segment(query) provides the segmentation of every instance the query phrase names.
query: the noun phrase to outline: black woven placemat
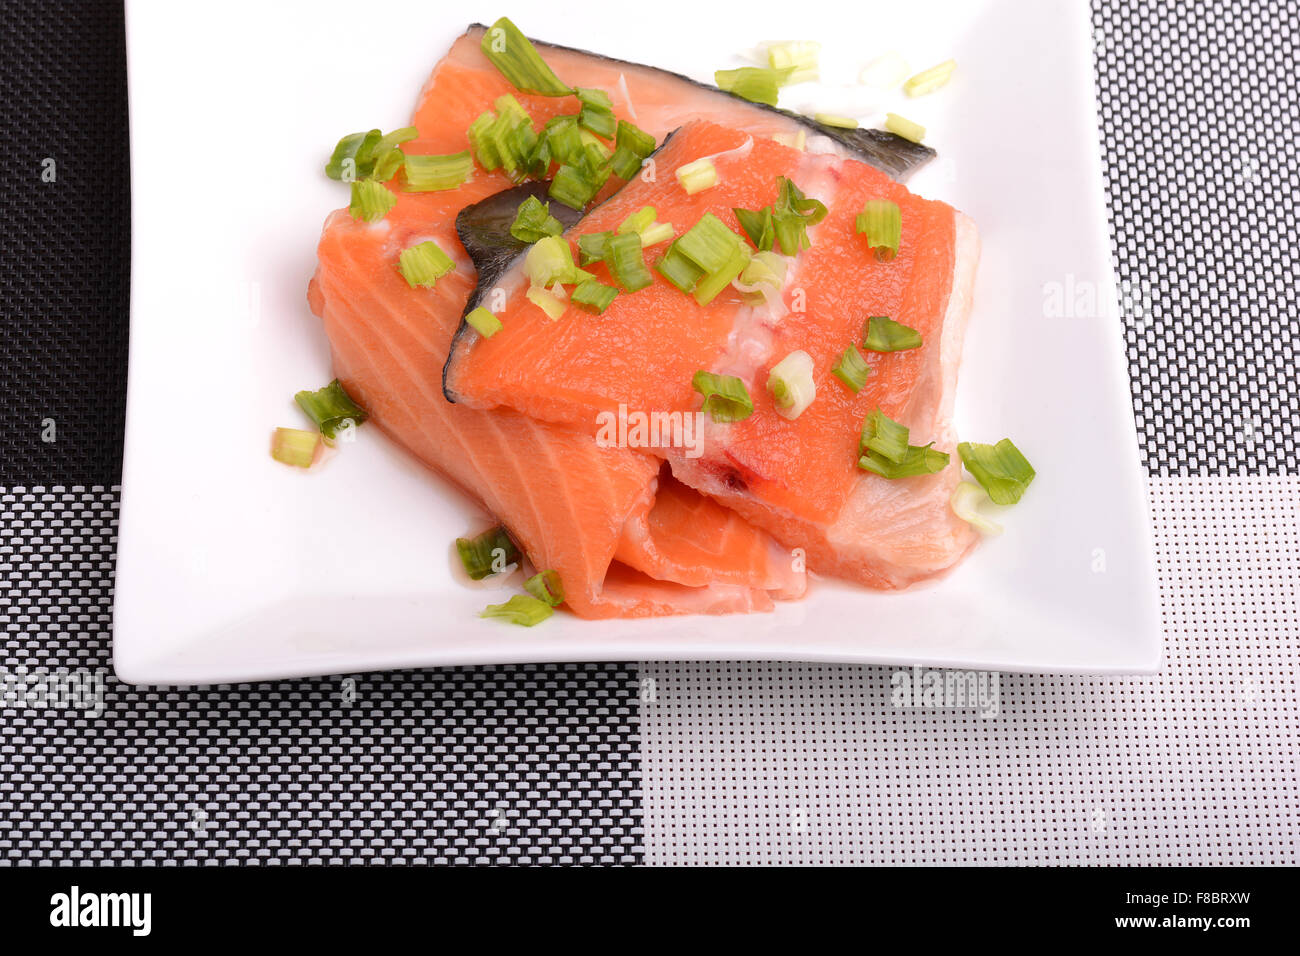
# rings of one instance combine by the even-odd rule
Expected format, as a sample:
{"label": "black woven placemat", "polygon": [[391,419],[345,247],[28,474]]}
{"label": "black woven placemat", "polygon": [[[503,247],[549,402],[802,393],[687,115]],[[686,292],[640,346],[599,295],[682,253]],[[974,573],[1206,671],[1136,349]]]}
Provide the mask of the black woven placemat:
{"label": "black woven placemat", "polygon": [[[459,669],[291,681],[198,691],[137,691],[108,681],[103,715],[48,709],[4,710],[0,730],[0,860],[7,862],[428,862],[637,861],[636,668],[593,664]],[[1143,461],[1153,474],[1297,473],[1296,281],[1297,5],[1265,2],[1229,16],[1206,4],[1096,1],[1098,89],[1115,254],[1121,281],[1139,302],[1125,326]],[[0,285],[0,385],[6,398],[0,447],[0,566],[4,669],[107,669],[127,336],[129,207],[122,15],[115,3],[55,4],[10,0],[0,7],[0,110],[11,145],[4,159]],[[48,158],[55,160],[55,181],[42,181]]]}

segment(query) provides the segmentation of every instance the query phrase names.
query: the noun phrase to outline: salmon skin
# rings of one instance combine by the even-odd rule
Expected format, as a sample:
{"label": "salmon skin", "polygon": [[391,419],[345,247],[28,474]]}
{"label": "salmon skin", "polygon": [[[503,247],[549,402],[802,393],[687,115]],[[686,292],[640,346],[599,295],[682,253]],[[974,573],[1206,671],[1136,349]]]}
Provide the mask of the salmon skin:
{"label": "salmon skin", "polygon": [[[636,122],[660,140],[667,131],[658,118],[649,116],[637,105],[637,95],[644,86],[656,85],[673,106],[669,129],[679,124],[682,117],[705,117],[713,115],[730,115],[734,123],[736,111],[766,111],[775,127],[784,127],[827,138],[839,147],[838,152],[858,159],[901,181],[938,154],[934,149],[885,130],[861,127],[853,129],[831,126],[792,111],[750,101],[714,86],[671,71],[530,38],[542,57],[562,79],[568,77],[575,57],[585,61],[579,65],[587,72],[597,66],[622,75],[629,93],[627,99],[637,111]],[[475,22],[457,43],[470,40],[476,47],[489,27]],[[618,84],[607,92],[616,97]],[[599,86],[585,81],[584,86]]]}
{"label": "salmon skin", "polygon": [[[641,617],[688,613],[737,613],[771,610],[773,598],[798,597],[804,590],[804,574],[768,534],[660,473],[660,463],[632,450],[599,446],[587,432],[507,410],[480,410],[449,405],[441,394],[441,367],[478,276],[452,222],[465,207],[483,203],[513,217],[518,193],[492,206],[492,198],[512,186],[503,175],[478,170],[459,189],[429,193],[395,192],[396,204],[384,219],[372,224],[355,220],[343,209],[326,219],[307,299],[329,338],[336,376],[369,413],[372,422],[433,470],[452,480],[502,522],[534,565],[559,572],[570,610],[585,618]],[[430,288],[411,288],[396,268],[399,251],[424,240],[434,240],[453,260],[456,268]],[[417,113],[418,144],[437,152],[439,143],[464,139],[464,127],[453,128],[439,112],[422,108]],[[480,101],[466,102],[455,72],[439,65],[425,96],[477,110]],[[508,261],[510,255],[499,225],[470,241],[480,253],[493,241]],[[578,214],[553,203],[550,211],[565,223]]]}
{"label": "salmon skin", "polygon": [[581,220],[582,212],[547,197],[548,181],[528,183],[496,193],[464,208],[456,215],[456,234],[470,257],[478,274],[478,286],[466,306],[466,314],[479,305],[485,289],[489,289],[519,255],[527,251],[529,244],[514,237],[509,231],[521,203],[531,196],[548,203],[548,210],[567,230]]}
{"label": "salmon skin", "polygon": [[[945,572],[972,547],[976,535],[946,504],[961,472],[955,456],[940,473],[890,481],[857,468],[859,430],[866,414],[876,408],[910,428],[914,445],[934,441],[941,451],[956,451],[949,421],[979,244],[972,223],[945,203],[922,199],[871,166],[835,155],[800,152],[743,130],[695,120],[680,129],[656,153],[657,175],[652,183],[638,177],[592,210],[565,237],[616,229],[627,216],[648,205],[680,235],[709,212],[740,234],[733,207],[756,209],[774,202],[782,175],[828,206],[827,218],[808,230],[812,246],[789,261],[783,316],[749,304],[732,288],[702,306],[651,269],[651,286],[619,297],[598,317],[571,307],[555,322],[525,298],[521,256],[493,282],[509,294],[497,314],[504,327],[489,340],[462,329],[444,367],[444,388],[457,399],[481,408],[507,406],[541,419],[588,429],[619,407],[688,414],[701,408],[691,377],[700,370],[742,378],[753,400],[754,413],[740,422],[708,424],[703,455],[691,458],[678,449],[646,449],[667,459],[679,480],[727,505],[787,546],[807,551],[810,568],[881,588],[903,587]],[[829,373],[845,348],[860,343],[870,315],[886,315],[922,334],[922,348],[865,355],[872,374],[854,395]],[[818,398],[794,421],[781,417],[766,387],[767,370],[797,348],[813,358]],[[888,199],[900,207],[904,240],[893,261],[876,262],[853,226],[856,215],[870,199]],[[689,196],[678,184],[673,171],[708,155],[718,171],[718,185]],[[592,264],[599,279],[614,283],[601,264]],[[651,265],[662,248],[646,252]]]}

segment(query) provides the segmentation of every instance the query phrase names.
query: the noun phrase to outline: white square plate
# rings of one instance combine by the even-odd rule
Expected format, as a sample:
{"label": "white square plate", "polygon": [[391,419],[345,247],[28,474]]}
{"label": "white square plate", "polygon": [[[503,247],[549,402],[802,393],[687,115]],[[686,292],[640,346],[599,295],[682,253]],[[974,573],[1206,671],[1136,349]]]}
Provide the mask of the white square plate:
{"label": "white square plate", "polygon": [[[979,1],[857,4],[850,22],[843,2],[750,3],[742,26],[727,5],[673,2],[632,23],[601,17],[543,17],[535,5],[497,2],[480,10],[401,0],[360,15],[355,2],[178,4],[167,0],[131,0],[127,15],[133,179],[133,270],[129,395],[114,633],[116,673],[128,683],[192,684],[419,666],[518,661],[757,658],[899,663],[1024,671],[1149,672],[1160,664],[1160,637],[1149,530],[1109,255],[1097,134],[1087,3]],[[355,129],[405,126],[423,81],[471,16],[488,22],[503,14],[543,39],[709,78],[741,51],[765,39],[821,39],[828,69],[896,49],[917,69],[954,56],[960,67],[951,87],[925,99],[881,101],[927,126],[941,159],[912,179],[911,188],[963,208],[980,227],[984,248],[958,398],[959,432],[988,442],[1010,434],[1039,473],[1025,500],[1002,516],[1008,530],[936,585],[903,594],[874,593],[834,582],[815,582],[808,598],[766,615],[591,623],[562,614],[531,630],[475,617],[493,595],[454,580],[450,542],[481,519],[463,497],[370,429],[311,473],[279,465],[267,456],[270,429],[302,422],[290,396],[332,378],[326,341],[304,300],[320,224],[347,194],[319,171],[338,136]],[[833,91],[797,86],[784,90],[783,105],[839,104]]]}

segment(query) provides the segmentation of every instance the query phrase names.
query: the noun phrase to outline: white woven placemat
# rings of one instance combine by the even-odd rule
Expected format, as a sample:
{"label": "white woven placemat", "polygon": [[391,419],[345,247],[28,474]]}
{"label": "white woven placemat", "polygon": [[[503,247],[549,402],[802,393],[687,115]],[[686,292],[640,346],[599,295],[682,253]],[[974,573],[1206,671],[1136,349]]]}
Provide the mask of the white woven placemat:
{"label": "white woven placemat", "polygon": [[642,663],[643,814],[649,863],[1279,864],[1296,862],[1300,646],[1300,478],[1238,478],[1155,478],[1149,483],[1166,638],[1166,663],[1158,677],[1001,676],[999,715],[982,717],[976,710],[903,709],[890,702],[893,668],[779,663]]}

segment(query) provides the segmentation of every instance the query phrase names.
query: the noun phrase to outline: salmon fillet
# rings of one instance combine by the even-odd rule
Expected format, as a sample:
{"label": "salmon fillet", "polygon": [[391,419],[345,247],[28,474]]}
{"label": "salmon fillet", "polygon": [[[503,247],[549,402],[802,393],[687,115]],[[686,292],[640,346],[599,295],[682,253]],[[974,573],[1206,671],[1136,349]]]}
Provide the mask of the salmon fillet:
{"label": "salmon fillet", "polygon": [[[678,449],[658,449],[681,482],[706,493],[791,547],[806,550],[810,568],[877,587],[896,589],[933,576],[956,564],[975,542],[975,533],[946,505],[961,468],[953,464],[938,474],[889,481],[856,468],[860,422],[874,407],[910,428],[914,445],[934,441],[942,451],[954,451],[949,418],[979,244],[971,222],[944,203],[922,199],[874,168],[836,155],[801,152],[735,128],[695,120],[680,129],[655,155],[656,181],[637,178],[592,210],[565,237],[614,229],[630,214],[649,205],[680,234],[709,212],[740,232],[732,207],[758,209],[774,201],[782,175],[828,206],[828,216],[808,231],[812,246],[793,260],[786,284],[788,316],[748,306],[733,288],[702,307],[652,270],[652,286],[617,298],[599,317],[572,307],[554,322],[523,295],[522,258],[493,284],[512,293],[496,312],[505,327],[489,340],[462,328],[447,364],[444,383],[448,396],[481,408],[508,406],[542,419],[590,430],[620,406],[650,412],[691,412],[701,406],[691,378],[700,369],[742,378],[754,402],[754,413],[742,421],[706,426],[703,455],[693,459]],[[829,374],[845,346],[861,342],[865,320],[883,314],[922,333],[922,348],[890,353],[866,353],[872,374],[856,396]],[[818,399],[793,422],[779,415],[765,384],[768,369],[796,348],[813,357]],[[903,221],[903,244],[892,262],[876,262],[854,230],[854,218],[869,198],[897,202]],[[673,171],[706,155],[714,158],[719,184],[690,196],[678,185]],[[587,267],[612,284],[602,264]]]}

